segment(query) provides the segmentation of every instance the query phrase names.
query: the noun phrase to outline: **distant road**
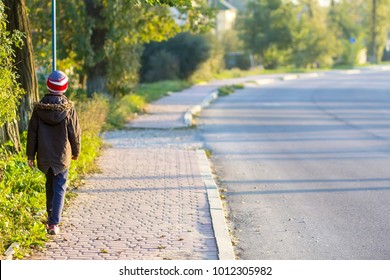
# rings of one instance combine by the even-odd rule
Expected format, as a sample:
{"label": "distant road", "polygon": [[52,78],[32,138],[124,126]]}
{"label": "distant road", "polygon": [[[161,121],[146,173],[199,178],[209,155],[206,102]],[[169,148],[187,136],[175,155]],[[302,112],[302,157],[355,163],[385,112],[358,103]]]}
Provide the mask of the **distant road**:
{"label": "distant road", "polygon": [[390,72],[364,71],[359,74],[344,75],[330,74],[317,78],[282,81],[267,85],[248,87],[227,97],[220,98],[202,112],[199,122],[202,136],[207,146],[213,153],[212,161],[221,182],[221,187],[225,189],[234,234],[238,239],[237,253],[243,259],[390,259]]}

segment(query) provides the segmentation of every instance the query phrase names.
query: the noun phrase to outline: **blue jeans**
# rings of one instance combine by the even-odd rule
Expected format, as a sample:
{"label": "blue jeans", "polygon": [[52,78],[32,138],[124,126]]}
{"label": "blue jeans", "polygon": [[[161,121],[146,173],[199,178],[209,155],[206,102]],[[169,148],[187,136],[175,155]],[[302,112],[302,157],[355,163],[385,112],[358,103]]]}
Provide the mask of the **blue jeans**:
{"label": "blue jeans", "polygon": [[66,191],[66,183],[68,176],[68,169],[56,175],[54,175],[53,171],[50,167],[48,171],[45,175],[46,177],[46,208],[48,215],[48,225],[58,225],[61,219],[61,216],[64,204],[64,200]]}

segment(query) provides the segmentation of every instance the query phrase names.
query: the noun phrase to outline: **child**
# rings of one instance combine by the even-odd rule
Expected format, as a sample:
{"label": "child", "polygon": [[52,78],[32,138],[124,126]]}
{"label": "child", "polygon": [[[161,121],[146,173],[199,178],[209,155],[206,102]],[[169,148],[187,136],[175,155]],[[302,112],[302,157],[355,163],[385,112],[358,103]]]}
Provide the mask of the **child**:
{"label": "child", "polygon": [[66,185],[71,159],[76,160],[80,152],[81,142],[81,132],[77,115],[73,104],[63,95],[67,89],[68,85],[68,78],[66,74],[60,71],[56,70],[49,75],[46,82],[49,93],[44,96],[40,102],[34,104],[34,109],[29,123],[27,141],[27,148],[28,164],[32,169],[35,165],[34,161],[36,155],[38,168],[46,175],[46,208],[48,216],[47,229],[49,234],[54,235],[59,233],[59,228],[66,190]]}

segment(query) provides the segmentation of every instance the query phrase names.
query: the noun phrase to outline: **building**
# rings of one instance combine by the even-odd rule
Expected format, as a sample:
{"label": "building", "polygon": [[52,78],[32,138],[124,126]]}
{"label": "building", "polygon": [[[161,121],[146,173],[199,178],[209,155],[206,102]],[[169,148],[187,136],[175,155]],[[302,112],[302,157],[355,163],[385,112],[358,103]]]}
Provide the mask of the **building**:
{"label": "building", "polygon": [[223,36],[221,35],[225,32],[233,29],[237,16],[237,10],[232,4],[227,1],[223,0],[212,0],[210,4],[211,6],[216,8],[217,10],[215,28],[214,30],[218,37]]}

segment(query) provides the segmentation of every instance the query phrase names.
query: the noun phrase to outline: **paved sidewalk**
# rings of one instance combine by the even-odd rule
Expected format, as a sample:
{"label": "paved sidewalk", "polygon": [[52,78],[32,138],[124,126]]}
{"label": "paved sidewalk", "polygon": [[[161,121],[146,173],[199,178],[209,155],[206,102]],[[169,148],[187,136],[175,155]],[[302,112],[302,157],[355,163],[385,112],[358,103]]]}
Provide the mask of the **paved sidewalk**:
{"label": "paved sidewalk", "polygon": [[201,103],[212,91],[217,89],[217,86],[211,85],[198,85],[179,92],[173,93],[169,96],[163,98],[149,105],[147,109],[148,114],[142,115],[127,125],[127,128],[145,128],[168,129],[187,127],[183,118],[186,111],[193,106]]}
{"label": "paved sidewalk", "polygon": [[218,253],[214,236],[205,186],[200,175],[196,154],[193,150],[162,148],[118,148],[114,147],[106,150],[99,162],[103,172],[88,178],[87,183],[77,192],[78,196],[65,216],[61,235],[57,236],[49,243],[45,259],[111,259],[149,260],[168,259],[191,259],[209,260],[218,259]]}

